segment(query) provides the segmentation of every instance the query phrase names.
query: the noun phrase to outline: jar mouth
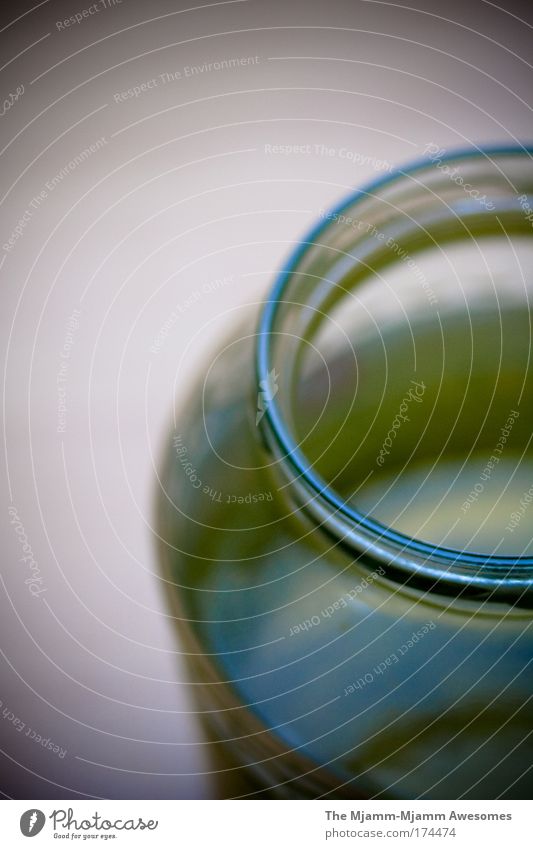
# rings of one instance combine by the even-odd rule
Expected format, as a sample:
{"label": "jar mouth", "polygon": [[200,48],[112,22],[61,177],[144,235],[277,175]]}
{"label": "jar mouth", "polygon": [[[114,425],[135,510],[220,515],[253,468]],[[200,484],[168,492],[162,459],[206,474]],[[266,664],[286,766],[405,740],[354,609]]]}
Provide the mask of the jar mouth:
{"label": "jar mouth", "polygon": [[[461,585],[473,585],[481,590],[508,589],[522,592],[533,587],[533,556],[519,554],[495,554],[444,546],[423,540],[389,526],[371,515],[361,512],[319,474],[294,437],[281,405],[280,396],[273,393],[264,409],[260,426],[267,443],[282,465],[290,467],[291,477],[313,516],[344,545],[408,572]],[[418,174],[434,167],[434,160],[425,157],[370,182],[361,188],[352,192],[303,237],[280,273],[263,308],[258,327],[256,351],[256,377],[259,385],[267,386],[275,368],[272,352],[273,340],[279,333],[277,323],[280,307],[292,299],[287,291],[298,266],[310,251],[321,246],[321,240],[333,220],[338,221],[348,210],[355,211],[370,198],[408,178],[416,181]],[[533,160],[533,146],[516,146],[512,145],[453,150],[441,153],[439,163],[448,167],[453,163],[482,163],[488,161],[499,169],[497,161],[500,157],[520,157],[522,161]]]}

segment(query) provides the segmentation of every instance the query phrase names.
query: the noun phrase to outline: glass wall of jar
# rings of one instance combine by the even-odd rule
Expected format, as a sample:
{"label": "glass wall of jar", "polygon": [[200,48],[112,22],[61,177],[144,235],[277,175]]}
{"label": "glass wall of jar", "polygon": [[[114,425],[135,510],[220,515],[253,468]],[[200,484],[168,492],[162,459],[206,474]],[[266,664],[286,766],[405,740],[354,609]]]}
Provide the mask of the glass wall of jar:
{"label": "glass wall of jar", "polygon": [[248,324],[229,337],[208,363],[186,408],[178,411],[163,466],[158,495],[159,544],[165,584],[187,656],[197,706],[220,757],[216,763],[223,784],[240,767],[249,780],[239,795],[352,798],[530,798],[533,781],[532,657],[533,517],[533,380],[531,376],[531,297],[533,290],[533,165],[530,151],[518,148],[457,153],[403,169],[358,191],[336,210],[320,212],[320,223],[300,244],[282,271],[256,325]]}

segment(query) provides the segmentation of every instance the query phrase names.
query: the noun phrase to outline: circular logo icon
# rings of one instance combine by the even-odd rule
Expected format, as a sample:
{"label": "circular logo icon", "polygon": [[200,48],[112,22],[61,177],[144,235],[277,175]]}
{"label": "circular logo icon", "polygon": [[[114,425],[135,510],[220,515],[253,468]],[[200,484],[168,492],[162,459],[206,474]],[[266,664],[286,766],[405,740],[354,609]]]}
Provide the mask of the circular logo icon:
{"label": "circular logo icon", "polygon": [[27,837],[32,837],[36,835],[41,831],[45,824],[46,820],[45,814],[41,811],[37,809],[30,809],[23,813],[20,819],[20,828],[23,835]]}

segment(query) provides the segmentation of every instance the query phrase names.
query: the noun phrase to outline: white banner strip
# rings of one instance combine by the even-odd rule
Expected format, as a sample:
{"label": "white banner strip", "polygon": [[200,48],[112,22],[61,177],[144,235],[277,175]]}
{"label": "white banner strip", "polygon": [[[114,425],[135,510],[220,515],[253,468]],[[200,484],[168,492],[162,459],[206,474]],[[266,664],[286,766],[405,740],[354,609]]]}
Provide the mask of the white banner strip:
{"label": "white banner strip", "polygon": [[490,846],[531,846],[530,802],[524,801],[436,801],[430,802],[394,801],[342,802],[320,801],[185,801],[181,800],[85,801],[11,801],[3,801],[0,807],[1,845],[9,848],[22,846],[47,847],[68,844],[126,847],[231,847],[247,849],[276,849],[353,846],[378,847],[389,846],[452,847],[456,849],[470,849],[474,845]]}

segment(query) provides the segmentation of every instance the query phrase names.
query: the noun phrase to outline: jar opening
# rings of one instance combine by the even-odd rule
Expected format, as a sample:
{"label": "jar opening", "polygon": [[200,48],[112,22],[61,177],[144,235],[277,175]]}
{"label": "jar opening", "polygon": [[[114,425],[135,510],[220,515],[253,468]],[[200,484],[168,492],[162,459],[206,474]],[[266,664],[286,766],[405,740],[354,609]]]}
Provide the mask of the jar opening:
{"label": "jar opening", "polygon": [[533,506],[533,379],[531,375],[531,296],[533,292],[533,228],[523,199],[533,196],[532,150],[509,148],[451,153],[436,164],[424,160],[359,190],[333,212],[321,212],[322,221],[301,243],[280,276],[261,316],[257,350],[257,377],[263,387],[276,378],[260,426],[300,504],[343,543],[410,572],[489,589],[504,586],[522,591],[533,585],[533,544],[531,533]]}

